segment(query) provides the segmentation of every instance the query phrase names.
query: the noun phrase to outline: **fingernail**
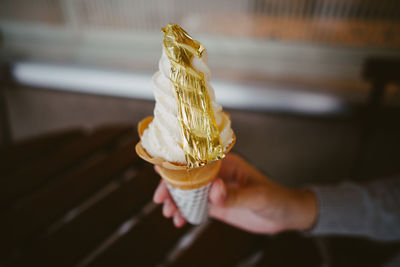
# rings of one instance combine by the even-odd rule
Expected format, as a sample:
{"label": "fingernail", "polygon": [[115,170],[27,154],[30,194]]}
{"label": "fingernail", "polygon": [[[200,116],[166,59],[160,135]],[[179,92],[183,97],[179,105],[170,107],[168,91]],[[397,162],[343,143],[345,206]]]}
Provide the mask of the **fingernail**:
{"label": "fingernail", "polygon": [[176,227],[178,227],[179,223],[179,218],[177,213],[175,213],[173,218],[173,222]]}
{"label": "fingernail", "polygon": [[224,183],[220,178],[219,180],[219,184],[221,192],[221,200],[224,202],[226,200],[227,196],[227,191],[226,187]]}
{"label": "fingernail", "polygon": [[214,204],[219,205],[223,205],[227,197],[227,193],[225,185],[223,181],[219,178],[214,182],[214,184],[212,188],[211,187],[210,197],[210,201]]}
{"label": "fingernail", "polygon": [[170,206],[169,205],[169,201],[168,199],[164,201],[163,207],[162,211],[164,216],[168,218],[168,217],[172,217],[171,216],[169,213]]}
{"label": "fingernail", "polygon": [[154,165],[154,168],[155,172],[159,174],[159,167],[156,165]]}
{"label": "fingernail", "polygon": [[160,204],[160,202],[158,198],[160,197],[158,196],[160,191],[160,186],[158,186],[155,191],[153,197],[153,201],[158,204]]}
{"label": "fingernail", "polygon": [[167,213],[169,211],[170,207],[170,202],[167,198],[167,200],[165,200],[163,204],[164,204],[165,210]]}

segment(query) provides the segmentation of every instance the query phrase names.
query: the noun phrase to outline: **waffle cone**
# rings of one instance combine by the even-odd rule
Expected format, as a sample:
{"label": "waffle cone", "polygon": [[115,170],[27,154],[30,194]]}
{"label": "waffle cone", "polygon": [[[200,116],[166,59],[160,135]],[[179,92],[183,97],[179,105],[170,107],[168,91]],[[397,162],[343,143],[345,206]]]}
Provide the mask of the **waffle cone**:
{"label": "waffle cone", "polygon": [[[150,156],[142,146],[140,141],[136,146],[136,154],[143,159],[159,167],[159,171],[162,178],[171,186],[184,190],[190,190],[202,187],[211,182],[217,175],[221,164],[221,160],[210,162],[201,167],[195,168],[189,168],[185,165],[179,163],[166,161],[165,159]],[[153,119],[153,116],[144,118],[138,125],[138,130],[140,137]],[[235,143],[235,136],[233,136],[233,140],[225,152],[228,153]]]}

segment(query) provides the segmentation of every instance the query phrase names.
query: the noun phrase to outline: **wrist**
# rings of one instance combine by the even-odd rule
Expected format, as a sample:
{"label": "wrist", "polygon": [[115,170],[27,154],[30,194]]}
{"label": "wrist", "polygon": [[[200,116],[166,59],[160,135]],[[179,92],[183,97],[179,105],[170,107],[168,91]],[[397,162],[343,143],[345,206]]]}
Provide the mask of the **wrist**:
{"label": "wrist", "polygon": [[292,197],[291,206],[289,209],[290,217],[289,215],[289,220],[288,230],[300,230],[298,231],[310,230],[315,225],[317,218],[318,211],[317,200],[315,194],[311,190],[305,189],[293,189],[292,193]]}

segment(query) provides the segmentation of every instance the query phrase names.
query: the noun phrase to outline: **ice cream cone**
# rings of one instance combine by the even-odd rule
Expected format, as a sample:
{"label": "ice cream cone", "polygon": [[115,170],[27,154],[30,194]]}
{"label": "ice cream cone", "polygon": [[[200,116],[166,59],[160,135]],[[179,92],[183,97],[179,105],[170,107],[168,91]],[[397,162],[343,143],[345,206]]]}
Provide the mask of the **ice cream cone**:
{"label": "ice cream cone", "polygon": [[204,186],[194,189],[188,190],[184,190],[174,187],[167,183],[168,190],[173,199],[175,203],[178,207],[183,217],[190,223],[196,225],[203,223],[207,219],[208,215],[208,194],[212,183],[210,182]]}
{"label": "ice cream cone", "polygon": [[[210,162],[201,167],[188,169],[186,165],[167,161],[161,158],[157,158],[150,156],[139,142],[136,146],[136,153],[143,159],[159,167],[160,176],[165,180],[170,193],[176,204],[179,208],[181,213],[186,220],[193,224],[199,224],[207,218],[208,208],[208,192],[212,182],[218,173],[221,164],[221,160]],[[139,135],[141,136],[153,119],[153,117],[147,117],[140,122],[138,126]],[[224,153],[228,153],[235,143],[235,136],[233,136],[233,140]]]}

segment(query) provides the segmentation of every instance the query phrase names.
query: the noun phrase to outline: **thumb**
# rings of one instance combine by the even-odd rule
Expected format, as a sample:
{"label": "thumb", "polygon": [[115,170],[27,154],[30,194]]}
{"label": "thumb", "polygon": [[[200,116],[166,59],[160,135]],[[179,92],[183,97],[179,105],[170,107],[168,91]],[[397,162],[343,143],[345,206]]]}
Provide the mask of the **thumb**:
{"label": "thumb", "polygon": [[213,205],[226,207],[231,206],[245,206],[248,204],[251,193],[245,188],[238,188],[227,185],[221,178],[217,178],[213,183],[210,189],[209,196],[210,203]]}
{"label": "thumb", "polygon": [[228,191],[227,193],[227,188],[225,184],[221,178],[217,178],[213,183],[210,189],[209,196],[210,203],[214,205],[223,205],[227,197]]}
{"label": "thumb", "polygon": [[264,186],[252,186],[240,187],[230,186],[224,183],[223,179],[217,178],[213,183],[210,189],[209,196],[210,203],[213,205],[222,207],[226,208],[233,207],[238,208],[238,207],[251,209],[252,210],[258,210],[264,208],[268,202],[268,198]]}

